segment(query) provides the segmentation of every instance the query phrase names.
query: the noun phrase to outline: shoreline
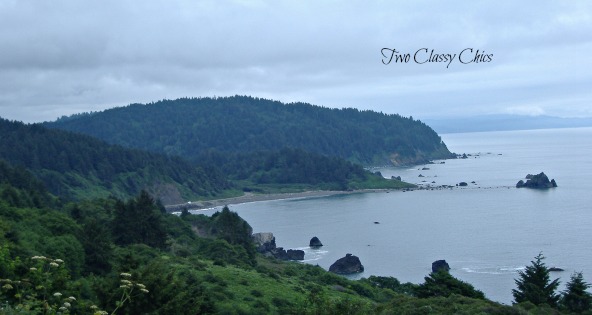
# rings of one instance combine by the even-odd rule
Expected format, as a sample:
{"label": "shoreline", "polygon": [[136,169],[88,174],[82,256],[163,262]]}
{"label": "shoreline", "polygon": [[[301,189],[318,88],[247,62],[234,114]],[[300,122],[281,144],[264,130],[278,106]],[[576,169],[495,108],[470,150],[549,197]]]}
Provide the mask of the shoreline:
{"label": "shoreline", "polygon": [[363,190],[345,191],[328,191],[318,190],[298,192],[288,193],[257,194],[248,192],[240,196],[221,199],[217,199],[202,201],[187,202],[182,204],[170,205],[165,206],[168,212],[178,212],[184,209],[191,210],[200,210],[218,207],[221,206],[241,204],[254,202],[278,200],[320,197],[361,193],[378,192],[403,191],[404,190],[390,189],[361,189]]}

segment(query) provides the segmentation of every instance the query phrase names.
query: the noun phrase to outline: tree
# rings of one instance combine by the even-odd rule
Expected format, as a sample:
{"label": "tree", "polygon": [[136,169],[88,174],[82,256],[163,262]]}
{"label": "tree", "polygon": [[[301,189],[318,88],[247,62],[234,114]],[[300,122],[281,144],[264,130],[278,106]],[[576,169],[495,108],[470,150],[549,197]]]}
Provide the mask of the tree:
{"label": "tree", "polygon": [[560,303],[562,307],[573,313],[582,313],[588,310],[592,310],[592,294],[586,291],[591,285],[584,281],[583,277],[582,272],[576,272],[571,275],[570,281],[566,285],[566,289],[563,293]]}
{"label": "tree", "polygon": [[515,279],[517,289],[513,289],[512,292],[516,303],[519,303],[528,301],[536,305],[547,304],[553,307],[557,306],[560,296],[555,293],[556,290],[559,285],[559,279],[550,280],[550,273],[549,268],[545,265],[543,261],[545,258],[540,252],[535,258],[531,266],[526,266],[525,270],[519,272],[519,279]]}
{"label": "tree", "polygon": [[482,291],[476,289],[470,284],[457,279],[450,275],[448,271],[442,270],[436,272],[432,272],[429,276],[424,278],[425,282],[419,285],[415,290],[416,296],[420,298],[441,297],[447,297],[453,294],[456,294],[477,299],[485,299],[485,296]]}
{"label": "tree", "polygon": [[147,192],[142,190],[137,198],[130,200],[126,203],[119,201],[116,202],[113,224],[113,234],[115,243],[123,246],[131,244],[140,243],[148,245],[152,247],[163,248],[167,237],[166,228],[162,219],[163,215],[157,206],[154,200]]}

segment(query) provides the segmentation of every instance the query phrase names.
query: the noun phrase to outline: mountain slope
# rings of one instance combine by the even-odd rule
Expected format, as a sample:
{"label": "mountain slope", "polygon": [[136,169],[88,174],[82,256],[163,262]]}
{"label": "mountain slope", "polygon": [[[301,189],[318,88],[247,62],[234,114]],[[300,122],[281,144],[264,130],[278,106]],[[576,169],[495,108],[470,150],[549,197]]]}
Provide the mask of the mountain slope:
{"label": "mountain slope", "polygon": [[206,170],[192,165],[182,159],[109,144],[94,138],[60,130],[49,129],[39,125],[29,125],[0,119],[0,158],[13,165],[27,168],[41,180],[53,194],[69,199],[76,199],[114,195],[118,197],[130,197],[145,189],[165,202],[179,202],[186,198],[200,196],[213,196],[230,187],[224,176],[214,170]]}
{"label": "mountain slope", "polygon": [[431,159],[452,157],[450,153],[438,135],[424,123],[404,117],[354,109],[331,109],[302,103],[284,104],[280,102],[244,96],[216,98],[185,98],[174,100],[165,100],[145,105],[134,104],[97,113],[77,115],[60,119],[45,126],[78,132],[94,136],[111,143],[195,159],[199,154],[211,149],[222,152],[248,152],[280,149],[285,147],[298,148],[308,151],[343,158],[363,164],[384,164],[390,161],[396,164],[410,164],[424,162]]}

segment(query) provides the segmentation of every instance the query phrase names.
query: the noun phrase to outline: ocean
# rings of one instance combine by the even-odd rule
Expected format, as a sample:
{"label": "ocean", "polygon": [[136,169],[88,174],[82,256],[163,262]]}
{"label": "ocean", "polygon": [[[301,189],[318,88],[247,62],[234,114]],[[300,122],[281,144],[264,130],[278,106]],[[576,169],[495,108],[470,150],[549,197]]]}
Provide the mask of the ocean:
{"label": "ocean", "polygon": [[[402,282],[422,283],[431,270],[431,262],[445,258],[451,268],[451,274],[483,291],[489,299],[507,304],[512,304],[512,290],[519,272],[542,252],[547,266],[561,268],[566,271],[551,273],[552,278],[560,278],[562,291],[573,271],[582,271],[586,280],[592,283],[592,194],[589,187],[592,182],[592,128],[561,129],[445,134],[441,137],[452,152],[469,155],[467,159],[454,159],[406,168],[384,167],[374,169],[386,177],[401,176],[403,180],[423,186],[423,190],[360,193],[322,197],[255,202],[229,206],[253,226],[254,232],[273,232],[279,247],[305,250],[305,263],[316,264],[326,269],[334,262],[348,253],[358,256],[365,268],[365,272],[350,277],[354,279],[374,275],[395,277]],[[544,190],[518,189],[514,185],[528,174],[536,174],[543,172],[558,183],[558,188]],[[310,249],[307,242],[315,235],[325,244],[321,249]],[[467,187],[456,187],[459,182],[469,183]],[[442,189],[442,185],[455,187]],[[208,215],[213,211],[200,211]]]}

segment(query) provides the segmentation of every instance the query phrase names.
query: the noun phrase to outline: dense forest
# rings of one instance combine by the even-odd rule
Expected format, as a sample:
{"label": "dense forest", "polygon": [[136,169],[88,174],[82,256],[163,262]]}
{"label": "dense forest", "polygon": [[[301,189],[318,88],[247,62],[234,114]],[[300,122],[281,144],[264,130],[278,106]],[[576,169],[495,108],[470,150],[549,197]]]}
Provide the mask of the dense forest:
{"label": "dense forest", "polygon": [[269,191],[274,188],[289,187],[299,187],[303,189],[342,190],[348,190],[382,188],[398,189],[403,188],[411,188],[416,186],[397,180],[388,180],[383,178],[381,174],[373,174],[358,164],[336,157],[330,157],[297,149],[285,148],[277,151],[266,151],[235,153],[224,153],[213,150],[208,150],[198,156],[199,164],[209,168],[217,168],[227,175],[232,182],[248,191]]}
{"label": "dense forest", "polygon": [[101,140],[85,135],[49,128],[36,124],[30,125],[0,119],[0,159],[29,170],[41,180],[52,194],[68,200],[80,200],[93,197],[106,197],[111,195],[121,198],[128,198],[146,190],[166,204],[178,204],[190,200],[219,198],[241,194],[245,191],[253,191],[262,193],[288,191],[317,190],[347,190],[373,188],[389,188],[393,189],[414,187],[401,181],[385,179],[364,169],[358,165],[340,158],[326,156],[297,149],[284,149],[273,151],[234,153],[207,150],[198,157],[196,162],[191,162],[179,157],[108,144]]}
{"label": "dense forest", "polygon": [[397,115],[389,115],[372,111],[361,111],[353,108],[333,109],[301,103],[284,104],[280,102],[245,96],[212,98],[183,98],[175,100],[165,100],[144,105],[136,104],[94,113],[80,114],[63,118],[45,125],[52,128],[58,128],[87,134],[115,144],[185,157],[193,160],[205,151],[234,152],[274,151],[285,147],[294,148],[325,155],[339,157],[364,165],[407,164],[423,163],[430,159],[450,158],[451,154],[441,139],[430,127],[419,121]]}
{"label": "dense forest", "polygon": [[44,182],[50,192],[66,199],[79,199],[87,197],[108,196],[128,197],[137,194],[144,188],[157,196],[170,199],[163,202],[171,201],[180,202],[188,198],[207,197],[215,196],[231,188],[231,184],[216,168],[202,168],[177,157],[125,148],[117,145],[110,145],[101,140],[87,136],[59,130],[49,129],[39,125],[30,125],[0,119],[0,158],[14,165],[29,169]]}
{"label": "dense forest", "polygon": [[0,305],[0,313],[5,314],[517,314],[569,314],[590,312],[590,294],[585,291],[589,287],[580,274],[575,274],[562,294],[555,293],[556,281],[549,280],[549,272],[540,255],[520,274],[514,294],[517,303],[512,306],[503,305],[487,300],[481,291],[443,271],[430,273],[421,284],[401,283],[396,278],[373,276],[355,281],[328,272],[317,266],[276,260],[257,253],[251,237],[252,227],[235,213],[226,208],[210,217],[185,212],[179,216],[169,214],[144,190],[131,199],[123,200],[113,197],[60,204],[29,171],[1,162],[0,167]]}

